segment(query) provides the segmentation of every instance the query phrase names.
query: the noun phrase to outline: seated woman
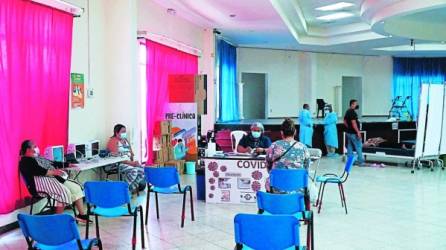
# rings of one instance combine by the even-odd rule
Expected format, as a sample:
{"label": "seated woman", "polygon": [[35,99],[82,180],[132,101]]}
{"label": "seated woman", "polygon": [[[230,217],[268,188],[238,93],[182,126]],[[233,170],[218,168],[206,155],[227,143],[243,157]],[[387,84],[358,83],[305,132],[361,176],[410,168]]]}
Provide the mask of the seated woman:
{"label": "seated woman", "polygon": [[146,183],[144,176],[144,171],[139,162],[133,160],[134,156],[132,149],[128,140],[127,141],[126,127],[121,124],[116,124],[114,128],[113,136],[109,140],[107,146],[107,150],[109,150],[112,155],[128,155],[130,159],[129,161],[124,161],[119,165],[121,173],[123,174],[123,179],[129,184],[129,188],[131,192],[135,192],[144,190]]}
{"label": "seated woman", "polygon": [[263,136],[264,131],[264,127],[263,126],[260,122],[257,122],[252,124],[250,128],[251,132],[247,135],[242,137],[237,148],[237,152],[242,153],[249,153],[264,154],[266,153],[266,149],[270,147],[271,143],[271,139],[264,135]]}
{"label": "seated woman", "polygon": [[[302,143],[295,140],[296,131],[295,124],[290,118],[286,118],[283,122],[281,126],[281,134],[283,139],[274,142],[268,149],[266,155],[266,161],[268,166],[268,171],[275,168],[282,169],[308,168],[309,164],[310,155],[308,151],[306,146]],[[269,192],[269,177],[266,183],[266,188]],[[280,190],[271,190],[274,192]]]}
{"label": "seated woman", "polygon": [[[63,171],[58,169],[54,169],[54,167],[58,168],[63,166],[66,163],[58,162],[54,162],[38,157],[39,150],[32,140],[26,140],[21,143],[19,169],[22,175],[25,180],[30,193],[33,195],[37,195],[39,193],[46,193],[53,199],[56,201],[56,213],[63,213],[65,206],[74,203],[79,213],[76,218],[79,222],[86,223],[88,218],[84,212],[83,203],[82,199],[84,195],[81,185],[74,181],[61,177],[67,174]],[[69,164],[68,166],[72,167],[75,165]]]}

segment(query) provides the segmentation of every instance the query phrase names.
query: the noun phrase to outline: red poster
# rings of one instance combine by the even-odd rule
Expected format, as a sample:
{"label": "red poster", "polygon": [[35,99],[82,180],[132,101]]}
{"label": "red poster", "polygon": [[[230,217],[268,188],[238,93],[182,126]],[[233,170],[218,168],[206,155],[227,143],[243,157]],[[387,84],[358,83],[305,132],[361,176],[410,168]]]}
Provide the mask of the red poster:
{"label": "red poster", "polygon": [[169,75],[168,81],[169,97],[169,103],[195,103],[195,75],[191,74],[185,75]]}

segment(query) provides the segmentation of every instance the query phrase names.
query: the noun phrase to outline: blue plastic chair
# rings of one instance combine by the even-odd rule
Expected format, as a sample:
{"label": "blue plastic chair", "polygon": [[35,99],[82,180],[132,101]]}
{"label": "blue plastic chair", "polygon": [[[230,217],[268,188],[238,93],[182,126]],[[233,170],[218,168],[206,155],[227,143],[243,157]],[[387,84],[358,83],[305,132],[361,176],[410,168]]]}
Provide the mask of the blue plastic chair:
{"label": "blue plastic chair", "polygon": [[300,227],[299,220],[293,216],[289,215],[264,215],[242,214],[237,214],[234,219],[235,241],[237,250],[248,248],[258,250],[286,249],[292,247],[296,249],[306,249],[300,246],[299,227]]}
{"label": "blue plastic chair", "polygon": [[258,191],[257,194],[258,213],[261,214],[284,215],[292,215],[301,221],[307,222],[307,245],[309,249],[314,249],[314,236],[313,219],[313,215],[312,211],[306,211],[305,207],[304,198],[303,194],[299,193],[283,194],[274,194]]}
{"label": "blue plastic chair", "polygon": [[305,169],[272,169],[270,173],[270,185],[272,192],[284,193],[301,192],[304,196],[306,210],[311,210],[310,202],[310,198],[308,188],[308,171]]}
{"label": "blue plastic chair", "polygon": [[321,183],[319,187],[318,197],[315,206],[318,207],[318,212],[319,214],[322,206],[322,202],[325,189],[325,185],[328,183],[333,183],[338,185],[338,188],[340,193],[341,205],[345,208],[345,212],[347,215],[347,208],[344,190],[343,185],[347,180],[356,158],[355,156],[348,156],[347,159],[345,166],[344,171],[341,176],[336,175],[338,174],[329,173],[319,176],[316,177],[316,182],[317,182]]}
{"label": "blue plastic chair", "polygon": [[[143,213],[142,206],[133,206],[130,202],[130,197],[128,184],[126,182],[116,181],[89,181],[84,184],[85,190],[85,195],[87,206],[87,212],[88,218],[91,214],[95,216],[96,232],[96,237],[100,239],[98,216],[109,217],[109,218],[125,216],[133,216],[133,226],[132,249],[136,249],[136,233],[138,210],[140,214],[140,222],[141,240],[142,248],[145,248],[144,236]],[[89,225],[87,222],[86,229],[86,237],[88,240],[89,229]]]}
{"label": "blue plastic chair", "polygon": [[18,214],[18,221],[23,234],[26,240],[29,249],[50,249],[54,250],[59,249],[63,250],[72,249],[85,250],[90,249],[94,246],[98,246],[99,249],[102,249],[102,244],[100,239],[88,239],[82,240],[80,237],[76,222],[72,216],[67,214],[47,215],[34,215]]}
{"label": "blue plastic chair", "polygon": [[193,202],[192,187],[188,185],[182,188],[180,184],[180,178],[176,168],[174,167],[163,167],[161,168],[147,167],[144,168],[146,181],[149,187],[146,202],[146,218],[145,222],[147,226],[148,220],[149,208],[150,196],[151,192],[155,192],[156,211],[157,215],[157,219],[159,219],[159,212],[158,193],[165,194],[182,194],[183,198],[181,220],[181,227],[184,227],[185,213],[186,196],[188,191],[190,194],[190,198],[191,218],[194,222],[194,211]]}

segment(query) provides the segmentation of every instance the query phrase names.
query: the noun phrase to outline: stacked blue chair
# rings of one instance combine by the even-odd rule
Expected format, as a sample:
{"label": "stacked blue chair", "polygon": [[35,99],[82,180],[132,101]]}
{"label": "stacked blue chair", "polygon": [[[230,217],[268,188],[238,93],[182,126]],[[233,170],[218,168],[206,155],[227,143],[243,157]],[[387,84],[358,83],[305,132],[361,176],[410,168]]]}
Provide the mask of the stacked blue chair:
{"label": "stacked blue chair", "polygon": [[235,241],[237,250],[245,249],[245,247],[257,250],[279,250],[287,249],[292,247],[296,249],[306,249],[300,246],[299,228],[300,226],[299,221],[296,217],[289,215],[263,215],[241,214],[237,214],[234,219]]}
{"label": "stacked blue chair", "polygon": [[[116,181],[89,181],[84,184],[85,190],[85,195],[87,206],[87,212],[88,218],[91,214],[95,216],[96,232],[96,237],[100,239],[98,216],[113,218],[124,216],[133,216],[133,224],[132,249],[136,249],[136,233],[138,210],[140,214],[140,222],[141,240],[142,248],[144,248],[144,236],[143,213],[142,206],[133,206],[130,202],[130,197],[128,184],[126,182]],[[89,225],[87,222],[86,229],[86,237],[88,240],[89,229]]]}
{"label": "stacked blue chair", "polygon": [[273,192],[286,193],[291,193],[296,192],[304,194],[305,206],[306,210],[310,210],[311,208],[310,204],[310,200],[308,188],[308,171],[305,169],[273,169],[270,173],[270,187]]}
{"label": "stacked blue chair", "polygon": [[179,175],[175,167],[163,167],[161,168],[147,167],[144,168],[146,181],[149,185],[146,204],[146,218],[145,222],[147,226],[148,220],[150,196],[151,192],[155,193],[156,211],[157,215],[157,219],[159,219],[159,214],[158,193],[165,194],[182,194],[183,196],[182,208],[181,219],[181,227],[184,227],[185,215],[185,210],[187,191],[190,195],[190,200],[191,218],[194,222],[194,213],[193,202],[192,187],[188,185],[183,188],[181,187]]}
{"label": "stacked blue chair", "polygon": [[82,240],[80,237],[76,222],[72,216],[67,214],[47,215],[39,215],[41,216],[20,214],[18,216],[18,221],[27,243],[29,249],[48,249],[57,250],[55,249],[66,250],[70,249],[85,250],[92,249],[93,246],[97,246],[100,249],[102,249],[102,244],[100,239],[88,239]]}
{"label": "stacked blue chair", "polygon": [[316,205],[318,208],[318,212],[319,214],[322,206],[322,202],[326,184],[329,183],[337,184],[340,193],[341,205],[345,208],[345,212],[347,215],[347,208],[344,190],[343,184],[347,181],[349,175],[355,161],[355,156],[348,156],[345,166],[344,171],[341,176],[332,173],[328,173],[321,176],[317,176],[315,181],[320,183],[317,201],[316,200]]}
{"label": "stacked blue chair", "polygon": [[281,194],[274,194],[258,191],[257,194],[257,202],[259,210],[259,214],[284,215],[290,215],[294,216],[298,219],[307,223],[307,245],[308,249],[314,249],[314,230],[313,215],[312,211],[305,211],[304,197],[301,193]]}

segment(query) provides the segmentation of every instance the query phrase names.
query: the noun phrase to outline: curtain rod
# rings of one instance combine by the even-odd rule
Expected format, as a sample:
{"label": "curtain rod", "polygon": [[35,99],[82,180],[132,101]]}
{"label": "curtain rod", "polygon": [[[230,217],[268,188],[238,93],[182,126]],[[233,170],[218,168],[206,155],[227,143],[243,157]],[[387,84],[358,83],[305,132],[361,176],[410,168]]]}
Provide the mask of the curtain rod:
{"label": "curtain rod", "polygon": [[181,42],[162,35],[152,33],[144,31],[138,31],[138,39],[147,39],[167,46],[172,47],[183,52],[191,54],[196,56],[201,57],[202,53],[201,49],[196,48]]}
{"label": "curtain rod", "polygon": [[30,0],[33,2],[41,4],[47,6],[66,12],[70,13],[75,17],[79,17],[84,13],[84,9],[80,7],[64,1],[60,0]]}

